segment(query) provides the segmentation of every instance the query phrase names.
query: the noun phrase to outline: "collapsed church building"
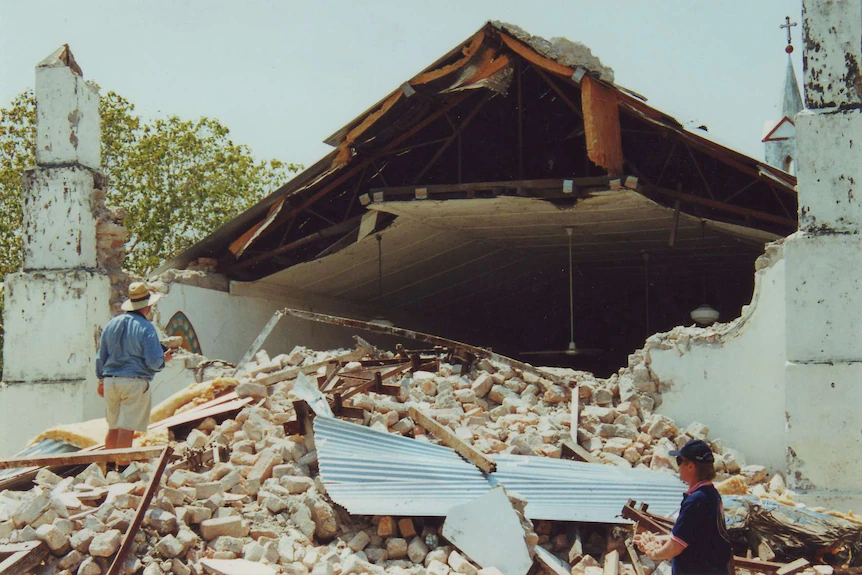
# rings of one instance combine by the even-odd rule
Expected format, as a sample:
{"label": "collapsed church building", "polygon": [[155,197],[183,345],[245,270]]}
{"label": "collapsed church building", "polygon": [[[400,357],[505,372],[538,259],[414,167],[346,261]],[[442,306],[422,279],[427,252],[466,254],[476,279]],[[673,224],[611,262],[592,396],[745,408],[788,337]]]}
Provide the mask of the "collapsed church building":
{"label": "collapsed church building", "polygon": [[[735,551],[753,548],[762,561],[736,567],[790,575],[818,562],[811,550],[827,541],[837,564],[852,564],[862,536],[855,515],[836,518],[795,507],[797,501],[859,511],[858,466],[850,453],[859,446],[862,421],[855,413],[858,243],[852,139],[860,111],[844,57],[846,35],[861,59],[862,21],[831,28],[837,12],[862,1],[807,0],[806,103],[803,112],[790,66],[783,117],[764,138],[773,167],[713,141],[705,126],[687,126],[614,81],[613,73],[581,44],[532,36],[513,25],[491,22],[328,138],[334,151],[214,233],[155,270],[149,282],[166,294],[156,308],[156,323],[173,344],[185,349],[153,383],[159,405],[137,451],[110,457],[134,464],[120,477],[91,467],[74,479],[80,501],[55,473],[75,463],[101,462],[97,434],[78,425],[101,416],[92,367],[98,335],[128,278],[106,264],[122,233],[120,216],[99,205],[98,101],[67,49],[37,67],[37,165],[27,183],[25,267],[6,281],[5,387],[0,388],[0,456],[13,456],[37,435],[11,475],[0,475],[0,489],[35,480],[33,494],[0,496],[0,539],[45,541],[52,566],[94,574],[119,568],[227,573],[240,557],[303,573],[411,571],[472,573],[479,567],[524,574],[535,559],[545,571],[586,573],[604,563],[604,573],[643,573],[660,567],[638,556],[617,531],[572,530],[553,522],[629,523],[661,532],[668,520],[625,502],[629,498],[649,503],[652,513],[672,514],[680,491],[668,451],[688,439],[709,437],[736,508],[750,510],[752,495],[766,514],[739,520]],[[471,516],[510,507],[516,549],[504,570],[476,541],[456,538],[459,529],[484,533]],[[816,523],[815,535],[788,543],[783,529],[797,521]],[[37,205],[74,215],[58,231]],[[97,549],[80,541],[81,525],[99,532]],[[136,564],[130,536],[143,556],[161,558]],[[520,494],[496,501],[498,484]],[[62,499],[65,513],[38,489]],[[40,415],[21,408],[39,403]],[[33,345],[44,337],[53,349]]]}

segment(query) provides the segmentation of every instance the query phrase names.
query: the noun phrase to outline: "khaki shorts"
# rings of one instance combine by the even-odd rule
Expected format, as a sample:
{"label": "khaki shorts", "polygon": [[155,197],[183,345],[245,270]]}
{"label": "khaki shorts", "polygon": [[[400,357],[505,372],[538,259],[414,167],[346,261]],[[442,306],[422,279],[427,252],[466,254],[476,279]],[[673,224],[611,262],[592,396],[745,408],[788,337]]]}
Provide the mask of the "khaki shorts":
{"label": "khaki shorts", "polygon": [[151,408],[151,395],[148,382],[140,378],[116,377],[104,377],[104,397],[106,404],[106,417],[109,429],[119,429],[139,431],[146,431],[148,426]]}

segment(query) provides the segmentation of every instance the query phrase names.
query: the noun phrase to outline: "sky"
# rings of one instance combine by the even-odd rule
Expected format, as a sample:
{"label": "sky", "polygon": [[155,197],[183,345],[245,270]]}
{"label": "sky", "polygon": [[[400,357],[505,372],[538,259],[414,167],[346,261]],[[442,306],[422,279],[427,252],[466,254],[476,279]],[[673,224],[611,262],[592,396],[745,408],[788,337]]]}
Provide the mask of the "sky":
{"label": "sky", "polygon": [[707,125],[712,138],[761,159],[764,122],[778,120],[780,98],[786,69],[786,32],[778,27],[788,15],[800,25],[794,28],[793,64],[801,77],[801,0],[494,0],[438,0],[421,2],[409,0],[316,1],[210,0],[0,0],[0,108],[34,83],[34,66],[61,45],[68,42],[85,77],[128,98],[145,119],[175,114],[190,120],[206,114],[229,126],[234,142],[247,144],[256,156],[310,165],[332,149],[321,141],[479,29],[486,20],[504,20],[545,38],[561,36],[584,43],[615,72],[616,82],[646,96],[650,104],[684,121]]}

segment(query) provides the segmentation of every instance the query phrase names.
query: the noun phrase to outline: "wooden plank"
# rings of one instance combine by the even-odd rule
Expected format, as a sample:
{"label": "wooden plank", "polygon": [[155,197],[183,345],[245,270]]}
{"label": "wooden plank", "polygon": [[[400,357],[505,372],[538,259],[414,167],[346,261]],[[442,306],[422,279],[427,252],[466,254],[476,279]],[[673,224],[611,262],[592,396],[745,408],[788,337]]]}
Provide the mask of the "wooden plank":
{"label": "wooden plank", "polygon": [[463,457],[478,467],[485,473],[492,473],[496,468],[496,464],[483,454],[456,436],[449,428],[442,425],[432,418],[411,405],[409,409],[410,418],[448,446],[453,449]]}
{"label": "wooden plank", "polygon": [[[499,362],[515,369],[532,373],[561,385],[567,384],[563,378],[552,373],[544,371],[529,364],[493,352],[486,349],[459,342],[442,337],[402,328],[370,323],[358,320],[301,310],[287,308],[283,310],[285,314],[305,320],[390,335],[401,338],[414,340],[450,348],[457,353],[471,354],[476,357]],[[544,386],[539,382],[540,387]]]}
{"label": "wooden plank", "polygon": [[119,575],[123,570],[125,558],[135,544],[135,537],[138,531],[153,497],[160,487],[160,481],[173,452],[172,446],[165,446],[140,503],[133,519],[126,531],[123,541],[108,571],[107,575]]}
{"label": "wooden plank", "polygon": [[54,466],[77,465],[93,463],[112,462],[126,464],[136,461],[145,461],[157,457],[163,448],[159,447],[147,447],[114,449],[89,452],[78,452],[42,457],[24,458],[0,460],[0,469],[11,469],[38,466]]}
{"label": "wooden plank", "polygon": [[792,575],[801,571],[810,565],[809,561],[804,558],[799,558],[792,562],[785,565],[777,570],[776,575]]}
{"label": "wooden plank", "polygon": [[[301,373],[305,375],[310,375],[317,372],[320,367],[327,366],[331,360],[327,360],[302,367],[294,367],[274,372],[256,381],[265,385],[273,385],[280,382],[296,378]],[[365,349],[360,349],[331,359],[347,363],[361,359],[368,353]]]}
{"label": "wooden plank", "polygon": [[636,572],[636,575],[644,575],[644,571],[642,566],[639,561],[639,556],[637,552],[631,539],[626,541],[626,548],[632,565]]}
{"label": "wooden plank", "polygon": [[562,439],[561,444],[564,455],[568,455],[579,461],[590,463],[601,463],[601,461],[584,448],[575,442],[569,439]]}
{"label": "wooden plank", "polygon": [[785,566],[785,564],[774,562],[761,561],[738,556],[734,556],[733,561],[734,567],[751,571],[770,572],[774,572]]}
{"label": "wooden plank", "polygon": [[639,187],[651,192],[677,199],[685,203],[696,204],[720,211],[745,217],[749,217],[795,229],[797,226],[797,222],[791,219],[748,208],[725,203],[723,202],[655,186],[641,184]]}
{"label": "wooden plank", "polygon": [[[466,193],[484,191],[499,191],[519,189],[523,191],[531,190],[535,191],[552,190],[562,192],[566,179],[533,179],[529,180],[513,180],[472,182],[457,184],[438,184],[384,187],[371,188],[368,193],[382,192],[385,200],[397,197],[404,197],[414,200],[417,186],[423,188],[428,191],[429,196],[437,194]],[[607,187],[612,178],[605,176],[594,177],[568,178],[572,182],[575,189],[582,187]],[[577,197],[574,191],[567,197]]]}
{"label": "wooden plank", "polygon": [[213,417],[226,414],[237,413],[244,407],[254,400],[250,397],[237,399],[202,409],[192,409],[158,422],[154,427],[167,427],[172,430],[180,426],[197,423],[209,417]]}
{"label": "wooden plank", "polygon": [[[41,564],[44,559],[48,556],[49,552],[48,545],[41,541],[34,541],[25,543],[0,546],[0,557],[5,557],[0,564],[0,575],[23,575],[32,571]],[[11,549],[18,549],[12,552]]]}

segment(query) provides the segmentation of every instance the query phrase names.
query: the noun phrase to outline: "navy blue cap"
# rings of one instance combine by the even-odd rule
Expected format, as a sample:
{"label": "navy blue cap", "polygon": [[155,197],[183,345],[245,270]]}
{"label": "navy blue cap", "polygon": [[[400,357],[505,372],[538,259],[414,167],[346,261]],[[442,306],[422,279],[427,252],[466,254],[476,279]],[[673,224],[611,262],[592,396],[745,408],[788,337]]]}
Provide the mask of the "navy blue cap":
{"label": "navy blue cap", "polygon": [[703,462],[714,462],[714,456],[708,444],[701,440],[690,440],[679,450],[673,450],[668,453],[673,456],[680,456],[684,459],[698,463]]}

